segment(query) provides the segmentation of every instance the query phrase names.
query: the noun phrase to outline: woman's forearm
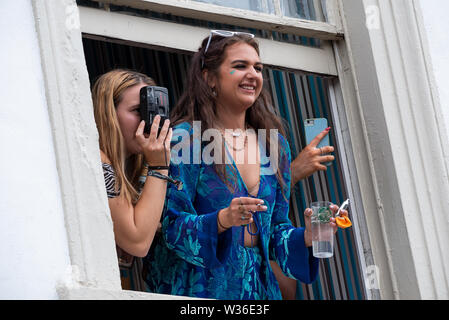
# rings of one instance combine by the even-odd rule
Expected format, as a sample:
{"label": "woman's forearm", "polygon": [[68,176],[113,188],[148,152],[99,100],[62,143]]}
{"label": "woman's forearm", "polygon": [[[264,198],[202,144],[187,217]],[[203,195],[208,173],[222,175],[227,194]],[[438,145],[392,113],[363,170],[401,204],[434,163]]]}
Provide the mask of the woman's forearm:
{"label": "woman's forearm", "polygon": [[[148,176],[138,201],[133,208],[131,203],[123,203],[123,199],[114,199],[109,201],[112,216],[114,223],[114,228],[115,238],[118,246],[127,252],[135,256],[145,256],[153,240],[155,234],[157,230],[164,205],[167,187],[167,181]],[[159,172],[166,175],[168,170],[160,170]]]}
{"label": "woman's forearm", "polygon": [[[136,229],[136,236],[138,240],[152,238],[157,229],[163,209],[167,190],[167,181],[155,177],[149,176],[147,178],[139,199],[134,208],[134,222]],[[168,175],[168,170],[158,170],[158,172],[164,175]]]}

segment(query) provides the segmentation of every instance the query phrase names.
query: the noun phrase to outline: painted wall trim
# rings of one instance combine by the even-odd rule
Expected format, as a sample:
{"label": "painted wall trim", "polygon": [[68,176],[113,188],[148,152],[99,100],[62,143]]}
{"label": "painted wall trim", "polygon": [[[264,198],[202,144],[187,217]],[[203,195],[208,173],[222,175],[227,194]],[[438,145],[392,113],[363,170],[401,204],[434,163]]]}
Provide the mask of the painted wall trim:
{"label": "painted wall trim", "polygon": [[58,287],[58,293],[60,300],[208,300],[206,299],[193,298],[191,297],[160,294],[141,292],[137,291],[123,290],[112,290],[102,289],[87,287]]}
{"label": "painted wall trim", "polygon": [[74,0],[32,0],[40,49],[48,107],[56,155],[56,162],[59,175],[71,265],[78,284],[86,287],[101,288],[107,290],[121,290],[120,280],[111,219],[107,202],[98,145],[98,134],[94,120],[88,75],[83,50],[76,3]]}

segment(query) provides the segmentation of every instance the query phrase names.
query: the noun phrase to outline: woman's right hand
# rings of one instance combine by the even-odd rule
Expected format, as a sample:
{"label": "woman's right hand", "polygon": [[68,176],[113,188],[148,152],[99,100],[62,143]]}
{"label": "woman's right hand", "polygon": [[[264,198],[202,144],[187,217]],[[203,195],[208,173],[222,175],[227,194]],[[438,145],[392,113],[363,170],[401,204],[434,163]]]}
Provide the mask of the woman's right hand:
{"label": "woman's right hand", "polygon": [[260,199],[248,197],[238,197],[233,199],[228,207],[219,211],[217,219],[219,219],[219,223],[222,227],[229,228],[233,226],[239,226],[248,224],[253,222],[253,213],[260,211],[266,211],[267,207],[264,205],[264,201]]}
{"label": "woman's right hand", "polygon": [[170,144],[172,137],[172,128],[169,128],[170,121],[167,119],[164,123],[158,137],[157,134],[161,117],[156,115],[152,124],[149,136],[144,133],[145,120],[142,120],[137,129],[135,135],[138,143],[142,149],[145,159],[149,166],[168,166],[170,162]]}

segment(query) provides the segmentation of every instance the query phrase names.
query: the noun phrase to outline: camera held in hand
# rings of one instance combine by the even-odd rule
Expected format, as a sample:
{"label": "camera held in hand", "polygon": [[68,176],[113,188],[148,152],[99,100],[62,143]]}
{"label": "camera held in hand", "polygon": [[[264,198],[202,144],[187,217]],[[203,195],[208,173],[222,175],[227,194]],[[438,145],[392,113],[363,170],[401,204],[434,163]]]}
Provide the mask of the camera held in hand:
{"label": "camera held in hand", "polygon": [[149,134],[155,116],[159,114],[161,118],[157,135],[158,136],[163,125],[165,120],[169,118],[169,101],[168,92],[167,88],[163,87],[153,86],[145,86],[140,89],[140,111],[141,119],[145,121],[144,133]]}

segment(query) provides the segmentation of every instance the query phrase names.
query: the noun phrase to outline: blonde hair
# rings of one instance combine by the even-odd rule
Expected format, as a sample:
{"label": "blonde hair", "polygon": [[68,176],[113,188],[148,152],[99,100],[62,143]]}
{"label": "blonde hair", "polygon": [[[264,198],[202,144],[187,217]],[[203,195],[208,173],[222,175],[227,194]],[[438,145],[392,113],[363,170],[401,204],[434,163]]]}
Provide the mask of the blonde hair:
{"label": "blonde hair", "polygon": [[156,85],[153,79],[141,73],[135,71],[122,69],[115,69],[104,74],[97,79],[92,89],[92,96],[95,120],[99,134],[99,147],[109,159],[116,175],[116,191],[120,190],[120,194],[130,203],[135,204],[138,198],[137,188],[140,175],[144,167],[144,160],[143,155],[139,154],[133,155],[125,160],[125,149],[124,140],[117,116],[116,109],[122,98],[123,92],[130,87],[143,83],[149,85]]}

